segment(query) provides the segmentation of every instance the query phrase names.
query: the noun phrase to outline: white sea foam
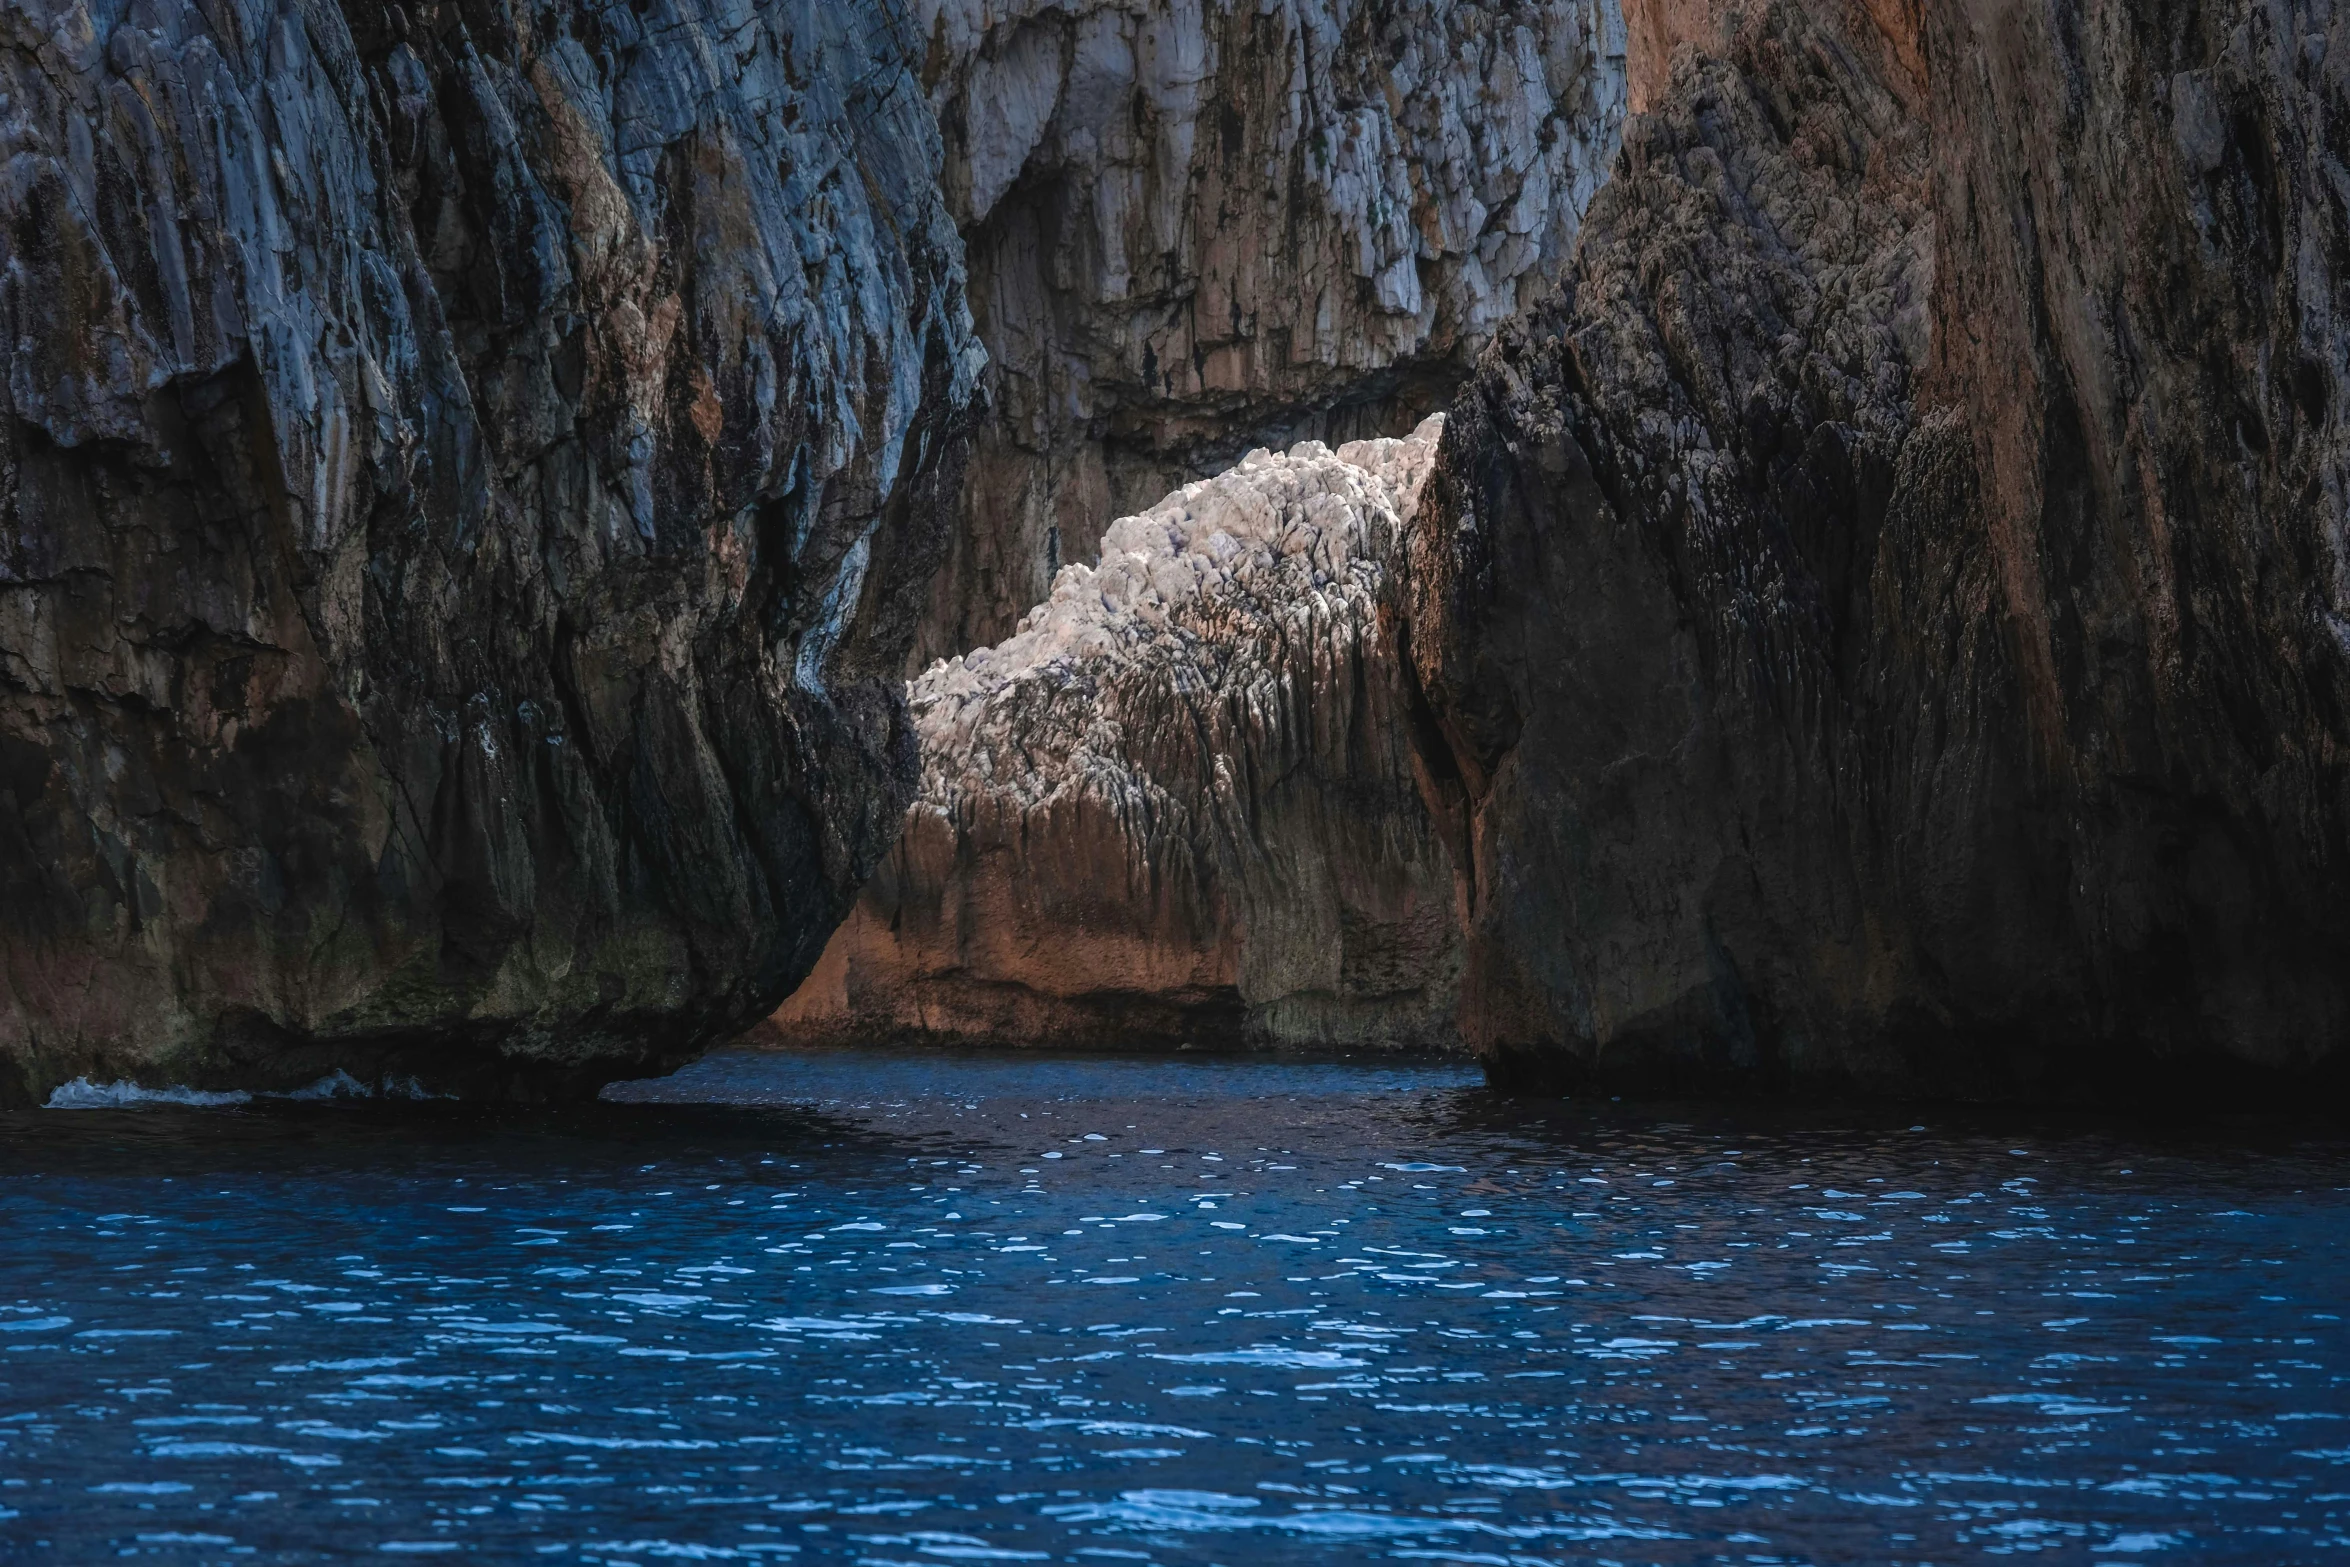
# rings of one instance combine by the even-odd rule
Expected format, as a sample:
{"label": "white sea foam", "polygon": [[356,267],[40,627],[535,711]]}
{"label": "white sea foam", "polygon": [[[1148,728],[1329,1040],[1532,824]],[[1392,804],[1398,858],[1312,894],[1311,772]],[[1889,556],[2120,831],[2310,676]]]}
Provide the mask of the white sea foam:
{"label": "white sea foam", "polygon": [[84,1076],[55,1088],[44,1105],[50,1109],[109,1109],[165,1105],[212,1107],[250,1103],[252,1095],[244,1090],[213,1092],[178,1086],[155,1089],[124,1081],[98,1086]]}
{"label": "white sea foam", "polygon": [[347,1071],[337,1067],[333,1072],[311,1084],[276,1097],[302,1101],[326,1100],[343,1097],[360,1098],[374,1098],[374,1090],[351,1076]]}
{"label": "white sea foam", "polygon": [[[288,1091],[255,1093],[245,1090],[208,1091],[180,1085],[152,1088],[124,1080],[100,1085],[82,1076],[54,1089],[44,1105],[49,1109],[112,1109],[166,1106],[191,1107],[217,1107],[247,1105],[258,1099],[312,1102],[376,1098],[379,1090],[340,1067],[310,1084]],[[455,1097],[431,1092],[414,1076],[384,1081],[382,1097],[422,1101]]]}

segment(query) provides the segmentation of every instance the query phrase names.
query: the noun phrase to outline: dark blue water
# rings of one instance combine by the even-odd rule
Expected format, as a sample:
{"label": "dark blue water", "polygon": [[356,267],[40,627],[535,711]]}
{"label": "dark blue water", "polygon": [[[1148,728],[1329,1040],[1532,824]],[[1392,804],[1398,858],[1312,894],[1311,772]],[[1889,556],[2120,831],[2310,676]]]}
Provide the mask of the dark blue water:
{"label": "dark blue water", "polygon": [[0,1556],[11,1562],[298,1561],[425,1554],[511,1562],[1623,1563],[1954,1562],[2027,1555],[2108,1563],[2329,1561],[2350,1543],[2350,1365],[2340,1315],[2350,1291],[2350,1163],[2344,1142],[2245,1127],[2187,1132],[1932,1116],[1684,1110],[1501,1099],[1460,1068],[858,1055],[729,1056],[592,1109],[531,1117],[336,1104],[41,1112],[0,1127]]}

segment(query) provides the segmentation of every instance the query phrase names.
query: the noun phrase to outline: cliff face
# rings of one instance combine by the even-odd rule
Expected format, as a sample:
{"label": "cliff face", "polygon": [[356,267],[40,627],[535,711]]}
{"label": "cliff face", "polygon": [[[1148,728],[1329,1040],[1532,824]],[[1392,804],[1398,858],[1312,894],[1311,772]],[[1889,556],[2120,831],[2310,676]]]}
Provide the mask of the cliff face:
{"label": "cliff face", "polygon": [[[2339,175],[2350,39],[2325,0],[1635,0],[1621,24],[1607,0],[877,0],[861,5],[338,0],[31,0],[0,15],[0,1099],[84,1075],[284,1088],[334,1070],[471,1091],[564,1092],[669,1064],[763,1013],[806,972],[869,870],[875,882],[786,1019],[806,1033],[1404,1044],[1463,1036],[1510,1076],[1667,1089],[1853,1084],[1987,1095],[2340,1078],[2350,1020],[2350,549],[2342,411],[2350,191]],[[1442,434],[1260,456],[1099,533],[1107,519],[1268,435],[1402,429],[1494,338]],[[911,723],[896,683],[909,655],[998,642],[922,676]]]}
{"label": "cliff face", "polygon": [[0,464],[0,1092],[39,1094],[76,1074],[283,1087],[337,1068],[477,1090],[566,1091],[669,1064],[770,1008],[800,977],[894,832],[913,783],[913,743],[894,684],[960,482],[963,413],[979,363],[914,38],[889,8],[649,1],[557,7],[311,0],[29,2],[0,10],[0,315],[8,338]]}
{"label": "cliff face", "polygon": [[1457,406],[1412,540],[1411,648],[1469,843],[1464,1027],[1506,1077],[1672,1089],[1844,1084],[1967,1093],[2107,1096],[2169,1085],[2207,1093],[2340,1073],[2350,1012],[2343,747],[2350,724],[2340,306],[2350,234],[2337,167],[2350,41],[2327,5],[2005,1],[1943,6],[1729,5],[1647,97],[1556,305],[1506,337]]}
{"label": "cliff face", "polygon": [[1092,560],[1107,522],[1262,445],[1400,434],[1447,400],[1478,349],[1554,277],[1613,155],[1623,96],[1621,15],[1609,0],[918,0],[931,94],[946,142],[945,188],[968,247],[973,309],[990,354],[991,415],[978,436],[964,493],[966,519],[925,621],[915,665],[1004,639],[1065,563]]}
{"label": "cliff face", "polygon": [[[924,779],[902,841],[778,1026],[800,1039],[912,1035],[1014,1044],[1184,1043],[1453,1046],[1459,951],[1449,856],[1414,779],[1413,715],[1394,604],[1402,531],[1435,439],[1338,441],[1407,426],[1447,395],[1475,350],[1555,276],[1614,149],[1623,91],[1621,17],[1611,0],[986,5],[931,0],[929,78],[947,149],[945,185],[969,248],[975,317],[991,352],[992,415],[976,440],[956,553],[941,576],[921,647],[942,654],[994,642],[914,680]],[[1316,438],[1191,484],[1139,516],[1113,518],[1274,433]]]}
{"label": "cliff face", "polygon": [[911,686],[924,773],[905,833],[809,981],[776,1019],[787,1038],[856,1040],[903,1035],[1007,1045],[1191,1044],[1450,1045],[1458,961],[1451,864],[1415,787],[1408,702],[1391,592],[1404,526],[1435,452],[1439,418],[1408,438],[1262,453],[1107,529],[1098,566],[1070,566],[1006,643],[933,666]]}

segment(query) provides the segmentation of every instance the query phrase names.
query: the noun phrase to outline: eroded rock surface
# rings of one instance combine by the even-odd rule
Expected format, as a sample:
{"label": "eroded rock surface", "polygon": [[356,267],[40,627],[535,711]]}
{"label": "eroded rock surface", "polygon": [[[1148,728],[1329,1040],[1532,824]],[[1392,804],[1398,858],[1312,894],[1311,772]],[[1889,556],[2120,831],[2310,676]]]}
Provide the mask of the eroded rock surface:
{"label": "eroded rock surface", "polygon": [[931,93],[946,140],[946,188],[968,245],[973,308],[991,355],[992,413],[976,444],[965,492],[967,521],[927,617],[915,665],[1002,640],[1067,562],[1092,560],[1105,523],[1262,445],[1402,434],[1446,402],[1482,344],[1547,286],[1570,250],[1580,213],[1611,165],[1623,104],[1622,20],[1613,0],[917,0]]}
{"label": "eroded rock surface", "polygon": [[911,686],[924,770],[905,833],[809,981],[776,1020],[788,1038],[865,1040],[901,1035],[1012,1045],[1190,1044],[1451,1045],[1458,960],[1451,865],[1413,780],[1408,694],[1390,595],[1404,527],[1435,453],[1440,417],[1407,438],[1262,452],[1107,529],[1098,565],[1068,567],[1008,641],[932,667]]}
{"label": "eroded rock surface", "polygon": [[280,1088],[338,1069],[482,1091],[565,1091],[672,1063],[772,1007],[805,971],[895,830],[913,785],[913,743],[895,683],[959,485],[960,421],[979,365],[915,37],[891,7],[646,0],[540,7],[343,0],[29,0],[0,9],[0,313],[7,339],[0,487],[0,1090],[37,1095],[76,1075]]}
{"label": "eroded rock surface", "polygon": [[1717,33],[1680,50],[1597,201],[1559,303],[1504,339],[1456,407],[1412,542],[1411,655],[1446,742],[1431,753],[1469,843],[1464,1027],[1508,1076],[1645,1088],[1863,1087],[2108,1099],[2160,1087],[2276,1097],[2279,1083],[2340,1082],[2350,1013],[2346,743],[2350,735],[2341,311],[2350,237],[2338,159],[2350,66],[2350,20],[2323,3],[2006,0],[1963,6],[1788,1],[1716,7]]}

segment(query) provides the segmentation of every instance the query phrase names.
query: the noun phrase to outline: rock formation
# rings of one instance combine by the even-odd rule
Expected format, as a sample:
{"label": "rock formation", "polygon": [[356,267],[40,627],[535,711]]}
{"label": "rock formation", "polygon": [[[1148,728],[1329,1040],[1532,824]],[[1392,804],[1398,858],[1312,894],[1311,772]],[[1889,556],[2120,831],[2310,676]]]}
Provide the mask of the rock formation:
{"label": "rock formation", "polygon": [[991,355],[992,410],[975,443],[953,557],[939,579],[913,666],[1003,639],[1066,563],[1092,559],[1105,523],[1262,445],[1401,434],[1444,403],[1490,335],[1547,286],[1570,250],[1579,216],[1612,161],[1623,96],[1621,15],[1610,0],[916,0],[929,46],[927,77],[946,143],[946,192],[968,247],[973,311]]}
{"label": "rock formation", "polygon": [[0,1096],[24,1097],[79,1075],[269,1089],[343,1070],[479,1091],[567,1092],[670,1064],[773,1007],[806,969],[899,824],[914,769],[897,677],[959,487],[964,415],[979,365],[916,40],[893,7],[653,0],[532,7],[487,0],[27,0],[0,10],[0,312],[7,340],[0,456]]}
{"label": "rock formation", "polygon": [[1410,437],[1262,452],[1107,529],[1098,566],[1069,566],[1008,641],[931,667],[911,688],[924,773],[905,833],[810,979],[776,1020],[791,1039],[869,1039],[900,1035],[1014,1045],[1301,1044],[1373,1047],[1451,1043],[1458,960],[1451,864],[1415,787],[1405,664],[1393,640],[1392,570],[1443,421],[1433,417]]}
{"label": "rock formation", "polygon": [[[2350,1027],[2350,439],[2343,431],[2350,23],[2320,0],[1642,0],[1226,0],[629,0],[23,0],[0,30],[0,1100],[83,1077],[271,1091],[323,1078],[546,1094],[665,1066],[765,1012],[808,970],[869,870],[881,873],[787,1018],[795,1029],[1043,1041],[1427,1043],[1461,1034],[1507,1078],[1653,1088],[1832,1086],[1998,1095],[2343,1081]],[[1432,409],[1492,338],[1438,437],[1342,442]],[[1315,439],[1099,524],[1279,431]],[[908,654],[1002,644],[929,669],[904,708]]]}
{"label": "rock formation", "polygon": [[1946,7],[1887,0],[1759,0],[1635,13],[1630,32],[1672,60],[1668,81],[1638,81],[1620,169],[1593,204],[1560,298],[1499,343],[1457,405],[1411,541],[1410,655],[1441,737],[1426,763],[1466,841],[1464,1029],[1505,1078],[1643,1088],[1864,1088],[2105,1098],[2159,1088],[2272,1095],[2281,1082],[2341,1081],[2349,1016],[2350,553],[2344,542],[2350,195],[2338,164],[2350,74],[2350,20],[2321,0],[2000,0]]}

